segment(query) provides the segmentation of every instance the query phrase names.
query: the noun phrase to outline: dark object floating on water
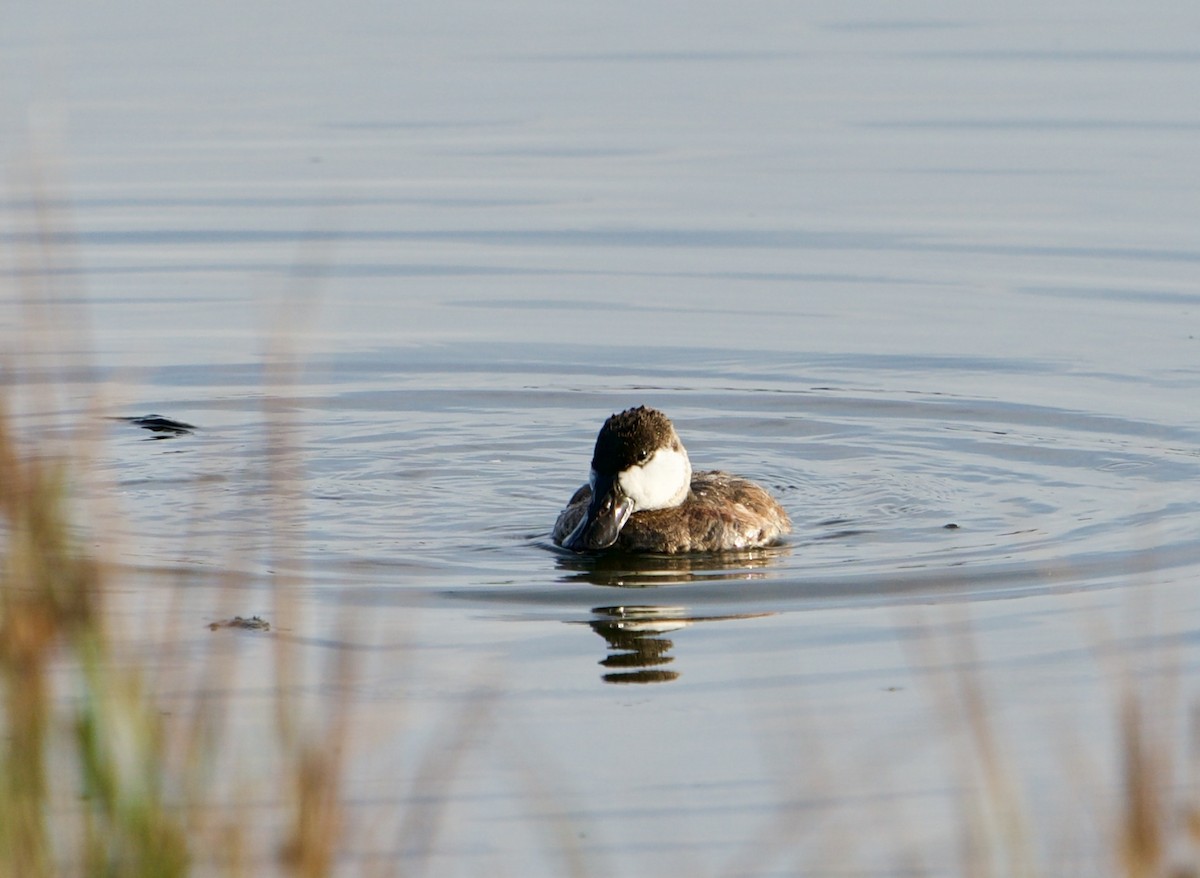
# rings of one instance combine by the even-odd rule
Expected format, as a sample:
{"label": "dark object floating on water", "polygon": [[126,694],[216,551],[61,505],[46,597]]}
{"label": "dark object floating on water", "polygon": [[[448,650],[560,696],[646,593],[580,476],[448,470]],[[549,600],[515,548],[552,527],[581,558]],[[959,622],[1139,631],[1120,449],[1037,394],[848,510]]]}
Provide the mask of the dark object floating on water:
{"label": "dark object floating on water", "polygon": [[247,619],[239,616],[236,616],[231,619],[212,622],[208,624],[209,629],[214,631],[222,628],[235,628],[247,630],[255,630],[270,631],[270,623],[258,616],[253,616]]}
{"label": "dark object floating on water", "polygon": [[948,523],[943,526],[943,529],[952,530],[959,529],[959,524],[953,523]]}
{"label": "dark object floating on water", "polygon": [[150,431],[156,434],[151,439],[165,439],[183,435],[190,435],[198,428],[193,425],[154,414],[137,417],[118,417],[112,419],[123,421]]}

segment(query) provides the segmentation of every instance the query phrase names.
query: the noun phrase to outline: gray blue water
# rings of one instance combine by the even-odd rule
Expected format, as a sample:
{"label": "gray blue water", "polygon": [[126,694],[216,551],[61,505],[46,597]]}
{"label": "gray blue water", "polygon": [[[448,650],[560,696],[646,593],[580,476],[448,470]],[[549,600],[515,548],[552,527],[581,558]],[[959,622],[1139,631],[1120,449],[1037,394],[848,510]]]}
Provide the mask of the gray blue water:
{"label": "gray blue water", "polygon": [[[27,386],[34,367],[72,368],[59,392],[26,396],[25,423],[50,435],[59,413],[97,425],[95,496],[108,498],[137,630],[174,630],[202,655],[211,619],[274,612],[271,582],[283,583],[300,608],[284,628],[314,668],[341,642],[362,658],[352,700],[361,732],[348,767],[347,800],[364,827],[436,803],[439,831],[360,838],[346,864],[392,860],[431,874],[563,874],[565,861],[594,874],[816,874],[817,865],[861,874],[956,873],[967,771],[940,672],[967,667],[987,686],[1032,826],[1055,826],[1040,855],[1094,865],[1104,821],[1076,803],[1113,794],[1112,701],[1126,670],[1195,667],[1200,563],[1200,245],[1200,54],[1193,45],[1200,14],[1183,5],[1009,6],[671,3],[571,7],[526,0],[514,5],[301,4],[286,16],[257,2],[150,9],[133,4],[20,6],[0,37],[0,152],[8,183],[0,213],[5,384]],[[556,512],[586,476],[594,435],[607,414],[640,403],[669,413],[698,468],[726,468],[767,484],[790,511],[796,530],[785,547],[724,559],[590,561],[561,554],[547,540]],[[478,701],[487,706],[451,781],[420,790],[415,763]],[[118,418],[156,413],[197,427],[164,440]],[[270,656],[269,638],[244,633],[247,662]],[[1062,755],[1083,752],[1098,768],[1069,773]],[[890,827],[867,843],[862,826]]]}

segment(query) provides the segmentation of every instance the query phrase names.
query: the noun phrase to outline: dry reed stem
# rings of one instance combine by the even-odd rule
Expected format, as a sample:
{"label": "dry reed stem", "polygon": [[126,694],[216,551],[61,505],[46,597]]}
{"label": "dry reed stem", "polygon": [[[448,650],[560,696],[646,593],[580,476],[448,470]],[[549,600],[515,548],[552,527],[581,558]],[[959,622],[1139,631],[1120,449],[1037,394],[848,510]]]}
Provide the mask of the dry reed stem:
{"label": "dry reed stem", "polygon": [[[1031,829],[1026,819],[1027,809],[1013,778],[1010,765],[995,730],[990,703],[984,689],[982,669],[969,619],[961,607],[953,605],[945,608],[949,623],[936,628],[928,623],[911,625],[911,630],[919,633],[905,642],[912,653],[911,665],[924,671],[937,710],[956,749],[958,775],[966,780],[967,788],[961,798],[962,824],[961,874],[970,878],[1034,878],[1039,875],[1033,850]],[[947,641],[944,652],[938,649],[932,636],[935,632]]]}
{"label": "dry reed stem", "polygon": [[[73,539],[68,508],[68,475],[79,476],[86,456],[80,447],[58,459],[19,445],[8,410],[18,389],[28,389],[36,424],[59,419],[69,406],[65,382],[80,375],[89,394],[96,386],[75,353],[84,349],[79,307],[65,313],[61,303],[79,298],[54,288],[63,273],[52,270],[64,253],[52,231],[67,227],[66,218],[53,215],[35,187],[35,228],[15,254],[24,286],[20,299],[28,326],[7,349],[25,368],[20,373],[10,358],[3,361],[7,387],[0,394],[0,840],[0,875],[49,876],[64,868],[96,875],[141,875],[165,878],[191,871],[187,830],[219,839],[229,875],[245,869],[247,831],[238,819],[244,808],[215,825],[207,813],[232,810],[213,808],[211,771],[224,729],[226,698],[220,682],[235,679],[233,660],[209,655],[187,717],[166,723],[143,677],[162,677],[149,665],[118,668],[112,654],[111,619],[104,611],[108,572]],[[348,727],[349,661],[340,651],[331,678],[337,697],[329,720],[318,733],[307,730],[296,701],[296,657],[289,638],[276,638],[278,741],[295,791],[296,815],[280,864],[305,877],[332,874],[340,836],[342,755]],[[282,537],[299,519],[299,461],[278,393],[264,406],[272,436],[268,457],[275,540],[271,550],[289,585],[293,580],[290,548]],[[63,783],[84,789],[83,807],[72,807],[59,798]],[[78,684],[79,700],[73,707],[51,681],[57,677]],[[291,621],[295,602],[286,589],[276,591],[276,608]],[[57,789],[47,775],[48,762],[60,766],[77,765],[77,774],[56,767]],[[168,622],[161,630],[179,631]]]}
{"label": "dry reed stem", "polygon": [[47,760],[53,756],[58,697],[50,683],[50,672],[64,650],[77,666],[82,695],[75,717],[77,753],[88,798],[84,810],[85,838],[80,854],[85,872],[98,875],[116,868],[126,875],[167,876],[181,874],[187,859],[180,828],[162,807],[161,741],[157,720],[135,675],[117,675],[111,669],[103,612],[104,578],[100,566],[77,546],[69,531],[64,464],[19,451],[7,412],[0,412],[0,520],[5,540],[0,596],[0,677],[3,681],[7,738],[0,805],[2,817],[0,861],[18,875],[39,876],[54,874],[58,867],[48,821],[54,808],[47,776]]}
{"label": "dry reed stem", "polygon": [[1165,770],[1165,753],[1153,745],[1140,698],[1128,691],[1123,698],[1121,717],[1123,804],[1120,839],[1120,853],[1126,876],[1130,878],[1147,878],[1163,875],[1167,851],[1167,827],[1169,810],[1164,799],[1164,790],[1168,783],[1168,774]]}
{"label": "dry reed stem", "polygon": [[409,858],[407,874],[428,874],[428,864],[433,854],[442,824],[444,806],[459,768],[492,711],[495,698],[495,690],[483,689],[467,700],[461,713],[448,714],[421,762],[416,767],[409,791],[415,801],[431,790],[428,806],[416,804],[401,818],[394,850],[399,857]]}
{"label": "dry reed stem", "polygon": [[[294,807],[290,830],[280,852],[283,865],[300,878],[319,878],[333,873],[345,828],[342,788],[343,761],[348,744],[351,712],[350,693],[353,674],[349,650],[338,646],[324,687],[333,687],[332,703],[322,704],[322,719],[306,717],[297,697],[299,663],[292,637],[275,637],[275,692],[276,728],[285,763],[292,779]],[[293,540],[304,531],[303,469],[293,412],[299,362],[292,344],[315,304],[317,278],[297,272],[282,302],[268,348],[264,413],[267,430],[267,483],[272,504],[270,549],[273,562],[273,605],[279,627],[292,630],[299,620],[294,591],[302,581],[301,548]]]}
{"label": "dry reed stem", "polygon": [[0,810],[0,863],[7,864],[12,874],[39,876],[50,874],[52,859],[43,809],[47,793],[45,749],[50,727],[49,665],[73,608],[69,589],[83,585],[91,570],[77,570],[64,552],[65,532],[59,517],[61,481],[45,461],[24,458],[18,449],[6,410],[0,410],[0,520],[5,549],[0,584],[0,669],[4,687],[5,751],[0,762]]}

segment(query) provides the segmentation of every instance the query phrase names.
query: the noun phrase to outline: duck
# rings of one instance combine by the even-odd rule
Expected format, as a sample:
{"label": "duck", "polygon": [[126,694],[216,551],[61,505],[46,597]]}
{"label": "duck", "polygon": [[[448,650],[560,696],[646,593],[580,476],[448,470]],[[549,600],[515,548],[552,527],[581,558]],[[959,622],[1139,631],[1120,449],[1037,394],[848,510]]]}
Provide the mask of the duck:
{"label": "duck", "polygon": [[603,425],[596,440],[588,483],[578,489],[558,516],[551,534],[554,544],[578,553],[608,550],[662,554],[709,553],[751,549],[777,544],[792,528],[788,514],[767,490],[750,480],[721,471],[693,471],[689,457],[670,419],[657,409],[641,406],[610,415]]}

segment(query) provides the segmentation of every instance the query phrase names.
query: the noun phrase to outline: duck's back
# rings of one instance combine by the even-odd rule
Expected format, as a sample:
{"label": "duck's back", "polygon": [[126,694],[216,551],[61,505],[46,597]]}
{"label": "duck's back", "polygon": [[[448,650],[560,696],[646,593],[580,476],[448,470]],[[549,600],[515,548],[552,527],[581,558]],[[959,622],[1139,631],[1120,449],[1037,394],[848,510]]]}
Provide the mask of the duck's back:
{"label": "duck's back", "polygon": [[[720,471],[693,473],[690,494],[682,505],[666,509],[642,511],[632,514],[618,535],[616,547],[629,551],[673,554],[689,552],[711,552],[760,547],[774,543],[783,535],[791,531],[791,523],[785,511],[766,490],[752,481]],[[591,488],[585,485],[577,491],[559,517],[554,528],[554,540],[560,544],[583,517],[591,497]]]}

